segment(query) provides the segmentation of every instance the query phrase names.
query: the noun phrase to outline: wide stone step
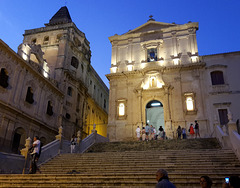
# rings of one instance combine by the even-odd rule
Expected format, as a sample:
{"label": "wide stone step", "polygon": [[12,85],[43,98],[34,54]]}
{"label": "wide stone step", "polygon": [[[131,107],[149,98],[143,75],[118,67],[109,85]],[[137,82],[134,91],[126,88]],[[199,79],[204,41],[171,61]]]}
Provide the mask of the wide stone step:
{"label": "wide stone step", "polygon": [[172,140],[141,142],[106,143],[96,145],[88,150],[88,153],[80,154],[62,154],[40,167],[42,174],[28,175],[10,175],[0,176],[0,187],[78,187],[107,187],[129,187],[140,188],[153,187],[156,185],[155,174],[158,168],[163,168],[167,170],[171,181],[179,188],[200,188],[199,179],[202,175],[207,175],[213,179],[213,188],[221,187],[225,177],[231,175],[240,175],[240,162],[231,150],[224,150],[220,148],[216,139],[193,139],[191,140]]}
{"label": "wide stone step", "polygon": [[[0,185],[9,186],[14,186],[19,185],[19,186],[28,184],[29,185],[36,186],[39,184],[43,184],[46,186],[59,185],[64,186],[69,185],[95,185],[126,185],[131,184],[136,186],[137,185],[155,185],[156,181],[154,180],[154,176],[148,179],[140,177],[124,178],[119,177],[113,178],[106,177],[106,178],[95,177],[89,178],[84,178],[77,176],[72,177],[74,178],[69,178],[69,175],[68,178],[61,177],[61,178],[54,177],[50,178],[43,178],[43,177],[40,179],[35,177],[29,178],[24,178],[5,180],[1,180],[1,184]],[[170,177],[172,182],[176,184],[198,184],[199,182],[199,178],[172,178]],[[222,183],[223,179],[224,178],[215,178],[213,183],[217,184]]]}
{"label": "wide stone step", "polygon": [[[2,187],[19,187],[26,186],[37,187],[40,185],[44,185],[44,187],[69,187],[76,186],[80,187],[85,186],[83,187],[90,186],[95,186],[93,187],[100,186],[118,186],[139,187],[146,186],[153,187],[156,185],[156,181],[152,180],[150,180],[146,181],[146,180],[142,181],[141,179],[129,180],[129,181],[125,179],[121,180],[122,179],[114,180],[110,180],[105,179],[101,180],[89,180],[85,182],[81,180],[76,180],[71,182],[59,180],[60,181],[18,181],[20,182],[15,181],[11,183],[4,183],[6,182],[1,183]],[[184,180],[171,180],[178,188],[181,187],[187,187],[185,186],[192,187],[199,187],[199,180],[186,179]],[[216,187],[220,186],[223,182],[224,181],[219,179],[213,182]]]}

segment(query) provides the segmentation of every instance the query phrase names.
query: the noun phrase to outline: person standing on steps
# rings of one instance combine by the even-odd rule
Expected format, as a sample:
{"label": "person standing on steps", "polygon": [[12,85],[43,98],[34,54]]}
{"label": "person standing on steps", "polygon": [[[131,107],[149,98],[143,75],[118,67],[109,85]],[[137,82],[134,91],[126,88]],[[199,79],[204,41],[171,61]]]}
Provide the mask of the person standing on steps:
{"label": "person standing on steps", "polygon": [[160,126],[158,133],[158,138],[161,140],[165,139],[164,138],[164,130],[162,126]]}
{"label": "person standing on steps", "polygon": [[148,140],[153,140],[154,138],[154,128],[151,124],[150,129],[149,135],[150,134],[149,136],[151,138]]}
{"label": "person standing on steps", "polygon": [[168,175],[167,171],[163,169],[159,169],[156,173],[156,180],[159,182],[156,184],[156,188],[176,188],[174,184],[169,181]]}
{"label": "person standing on steps", "polygon": [[149,140],[149,136],[150,128],[148,124],[147,123],[145,128],[146,136],[146,140],[148,141]]}
{"label": "person standing on steps", "polygon": [[182,135],[183,139],[186,139],[186,129],[184,128],[182,128]]}
{"label": "person standing on steps", "polygon": [[139,141],[140,139],[141,134],[141,130],[138,125],[136,131],[137,140]]}
{"label": "person standing on steps", "polygon": [[199,126],[199,125],[196,119],[195,121],[195,128],[194,126],[195,131],[195,135],[196,137],[194,138],[197,138],[198,135],[200,139]]}
{"label": "person standing on steps", "polygon": [[31,157],[31,162],[30,167],[29,174],[35,174],[37,170],[38,171],[41,173],[42,172],[38,169],[37,164],[37,162],[40,156],[41,148],[41,143],[38,137],[39,136],[34,136],[33,142],[34,141],[32,146],[29,150],[33,151],[30,153]]}
{"label": "person standing on steps", "polygon": [[145,127],[143,127],[142,130],[142,141],[145,141],[146,137]]}
{"label": "person standing on steps", "polygon": [[77,139],[74,134],[73,135],[70,142],[71,142],[71,153],[75,152],[75,148],[77,141]]}
{"label": "person standing on steps", "polygon": [[177,129],[177,139],[181,139],[182,131],[180,124]]}
{"label": "person standing on steps", "polygon": [[194,134],[195,134],[192,122],[190,125],[189,131],[191,139],[192,138],[194,138]]}

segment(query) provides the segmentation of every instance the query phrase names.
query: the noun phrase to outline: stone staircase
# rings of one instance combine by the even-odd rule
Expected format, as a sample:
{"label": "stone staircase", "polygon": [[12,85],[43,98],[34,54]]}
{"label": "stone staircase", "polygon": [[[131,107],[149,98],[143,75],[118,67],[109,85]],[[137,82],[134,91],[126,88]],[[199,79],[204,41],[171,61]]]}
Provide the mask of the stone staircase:
{"label": "stone staircase", "polygon": [[0,187],[144,187],[155,187],[156,183],[155,174],[158,168],[163,168],[167,170],[169,174],[170,181],[174,183],[179,188],[200,187],[199,180],[200,176],[207,175],[211,177],[214,183],[213,187],[221,187],[224,177],[232,175],[240,175],[240,162],[231,150],[222,150],[216,139],[190,139],[188,140],[170,140],[142,142],[116,142],[97,144],[90,148],[83,154],[63,154],[56,157],[49,162],[41,166],[42,174],[28,175],[0,175]]}

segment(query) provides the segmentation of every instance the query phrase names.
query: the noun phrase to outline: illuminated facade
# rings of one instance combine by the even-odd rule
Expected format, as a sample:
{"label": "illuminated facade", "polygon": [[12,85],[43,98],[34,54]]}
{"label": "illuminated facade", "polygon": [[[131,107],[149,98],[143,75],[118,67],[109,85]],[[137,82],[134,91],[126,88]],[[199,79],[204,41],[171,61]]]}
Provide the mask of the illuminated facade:
{"label": "illuminated facade", "polygon": [[[28,57],[26,54],[20,55],[16,53],[11,49],[4,42],[0,40],[0,94],[0,150],[2,151],[18,153],[20,149],[24,147],[25,139],[29,137],[32,138],[36,135],[39,137],[43,144],[53,141],[58,133],[58,128],[62,123],[62,116],[64,93],[58,88],[55,80],[45,77],[44,62],[41,49],[38,49],[38,52],[32,50],[31,46],[25,46],[30,50],[31,49],[34,54],[30,52]],[[28,59],[31,55],[34,60]]]}
{"label": "illuminated facade", "polygon": [[[10,152],[16,140],[21,140],[21,144],[13,148],[17,148],[15,152],[22,148],[26,138],[36,135],[42,136],[45,143],[53,140],[58,132],[58,127],[62,125],[64,139],[69,139],[80,130],[83,138],[90,134],[93,124],[96,124],[96,129],[101,135],[106,136],[108,109],[108,89],[89,62],[91,58],[90,44],[83,32],[78,29],[71,19],[67,7],[62,7],[50,20],[44,27],[25,31],[23,43],[18,48],[18,54],[15,53],[2,42],[1,47],[1,54],[0,65],[1,70],[0,81],[0,104],[2,105],[0,111],[0,150],[2,151],[8,147]],[[15,111],[7,111],[13,108]],[[96,112],[93,114],[89,110]]]}
{"label": "illuminated facade", "polygon": [[[84,137],[88,135],[87,119],[93,119],[88,111],[88,101],[94,101],[90,103],[92,106],[96,105],[101,113],[106,115],[108,111],[108,89],[90,64],[91,55],[90,44],[82,30],[81,32],[72,21],[69,13],[67,7],[62,7],[50,20],[44,27],[25,31],[23,44],[31,44],[40,45],[49,68],[49,77],[52,78],[58,82],[58,87],[64,92],[65,96],[63,104],[63,127],[66,138],[71,138],[72,134],[76,134],[77,130],[82,130],[83,136]],[[105,125],[100,125],[107,127],[107,121],[106,121]],[[95,121],[90,122],[97,124]]]}
{"label": "illuminated facade", "polygon": [[239,68],[240,53],[238,52],[205,56],[199,56],[196,38],[196,32],[198,29],[198,23],[191,22],[181,25],[173,23],[171,24],[158,22],[151,18],[149,21],[141,26],[122,35],[116,35],[109,37],[112,47],[112,53],[110,73],[107,75],[110,85],[109,111],[108,128],[108,134],[111,141],[120,140],[131,140],[135,138],[135,131],[137,126],[143,127],[148,123],[158,129],[161,125],[165,130],[168,138],[176,137],[176,130],[179,125],[188,130],[190,124],[197,120],[200,125],[200,132],[202,137],[209,137],[214,135],[214,125],[217,123],[223,125],[227,123],[227,114],[232,113],[236,118],[240,118],[240,113],[237,107],[240,103],[235,97],[239,97],[240,85],[235,82],[240,79],[238,72]]}

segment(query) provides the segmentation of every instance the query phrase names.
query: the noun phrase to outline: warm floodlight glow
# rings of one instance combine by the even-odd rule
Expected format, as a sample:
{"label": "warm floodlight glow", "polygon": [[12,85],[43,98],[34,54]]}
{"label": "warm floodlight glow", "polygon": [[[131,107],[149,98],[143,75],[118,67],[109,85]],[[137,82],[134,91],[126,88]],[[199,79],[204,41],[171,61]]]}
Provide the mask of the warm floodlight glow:
{"label": "warm floodlight glow", "polygon": [[179,65],[179,58],[175,58],[173,59],[174,65]]}
{"label": "warm floodlight glow", "polygon": [[43,71],[43,76],[46,78],[50,77],[49,76],[47,72]]}
{"label": "warm floodlight glow", "polygon": [[193,111],[194,109],[193,101],[192,96],[191,98],[190,96],[186,98],[186,102],[187,110],[189,111]]}
{"label": "warm floodlight glow", "polygon": [[112,67],[111,69],[111,73],[116,73],[117,71],[117,67]]}
{"label": "warm floodlight glow", "polygon": [[44,61],[43,66],[43,76],[46,78],[50,77],[49,76],[50,69],[49,68],[46,61]]}
{"label": "warm floodlight glow", "polygon": [[125,114],[125,107],[124,103],[120,103],[119,106],[119,116],[124,116]]}
{"label": "warm floodlight glow", "polygon": [[191,59],[193,63],[197,62],[198,60],[198,56],[191,56]]}
{"label": "warm floodlight glow", "polygon": [[143,69],[148,65],[146,63],[141,63],[141,68]]}
{"label": "warm floodlight glow", "polygon": [[22,57],[26,62],[28,60],[28,56],[24,53],[22,53]]}
{"label": "warm floodlight glow", "polygon": [[152,103],[151,106],[160,106],[162,104],[160,103]]}
{"label": "warm floodlight glow", "polygon": [[164,64],[164,60],[163,59],[159,61],[161,66]]}
{"label": "warm floodlight glow", "polygon": [[145,83],[143,83],[142,86],[143,89],[145,90],[149,88],[149,82]]}
{"label": "warm floodlight glow", "polygon": [[132,71],[133,69],[133,65],[129,65],[127,66],[128,70],[128,71]]}
{"label": "warm floodlight glow", "polygon": [[157,81],[157,86],[158,88],[162,88],[163,84],[158,80]]}

